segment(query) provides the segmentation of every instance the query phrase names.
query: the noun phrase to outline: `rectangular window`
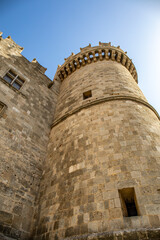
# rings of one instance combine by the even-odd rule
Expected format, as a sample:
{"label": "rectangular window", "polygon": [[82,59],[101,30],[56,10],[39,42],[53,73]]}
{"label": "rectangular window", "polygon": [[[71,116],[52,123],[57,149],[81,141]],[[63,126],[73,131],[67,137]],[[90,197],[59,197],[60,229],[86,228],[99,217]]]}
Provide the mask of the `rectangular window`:
{"label": "rectangular window", "polygon": [[12,70],[9,70],[3,78],[4,80],[18,90],[21,88],[24,83],[24,79],[23,81],[19,76],[12,72]]}
{"label": "rectangular window", "polygon": [[0,114],[2,111],[4,106],[0,103]]}
{"label": "rectangular window", "polygon": [[6,107],[6,105],[0,101],[0,116],[1,118],[3,114]]}
{"label": "rectangular window", "polygon": [[120,189],[119,192],[120,199],[122,208],[123,216],[126,217],[138,216],[139,215],[138,213],[137,202],[134,188],[123,188],[125,189]]}
{"label": "rectangular window", "polygon": [[87,99],[88,98],[92,97],[92,91],[90,90],[83,93],[83,100]]}

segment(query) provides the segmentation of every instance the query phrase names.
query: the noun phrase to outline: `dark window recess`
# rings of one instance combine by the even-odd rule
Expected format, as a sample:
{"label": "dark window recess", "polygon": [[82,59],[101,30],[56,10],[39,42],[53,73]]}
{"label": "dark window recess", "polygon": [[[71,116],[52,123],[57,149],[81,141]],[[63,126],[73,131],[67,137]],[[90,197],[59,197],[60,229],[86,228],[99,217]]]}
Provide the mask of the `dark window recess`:
{"label": "dark window recess", "polygon": [[3,79],[11,85],[18,90],[21,88],[24,83],[24,80],[23,80],[17,75],[10,70],[9,70],[3,78]]}
{"label": "dark window recess", "polygon": [[3,114],[5,109],[6,109],[6,105],[0,101],[0,116],[1,118]]}
{"label": "dark window recess", "polygon": [[4,78],[5,81],[9,83],[11,83],[12,82],[12,78],[11,78],[7,75],[5,75]]}
{"label": "dark window recess", "polygon": [[83,93],[83,98],[84,100],[88,98],[92,97],[92,91],[90,90],[88,91]]}
{"label": "dark window recess", "polygon": [[1,113],[4,107],[3,104],[0,103],[0,113]]}
{"label": "dark window recess", "polygon": [[13,88],[14,87],[19,90],[21,88],[21,84],[20,86],[19,83],[15,81],[13,84]]}
{"label": "dark window recess", "polygon": [[137,202],[135,194],[134,188],[126,188],[119,190],[119,194],[121,202],[122,210],[124,218],[125,217],[129,217],[136,216],[140,215],[138,213]]}

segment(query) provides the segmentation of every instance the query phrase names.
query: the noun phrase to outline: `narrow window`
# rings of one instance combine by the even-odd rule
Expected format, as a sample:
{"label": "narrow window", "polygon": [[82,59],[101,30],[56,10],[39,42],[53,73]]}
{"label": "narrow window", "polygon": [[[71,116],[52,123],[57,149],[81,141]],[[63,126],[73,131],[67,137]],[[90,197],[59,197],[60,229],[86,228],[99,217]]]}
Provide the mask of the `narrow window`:
{"label": "narrow window", "polygon": [[0,101],[0,113],[1,113],[4,107],[2,103]]}
{"label": "narrow window", "polygon": [[125,217],[139,216],[138,215],[137,201],[136,198],[134,188],[123,188],[125,189],[120,189],[119,191],[120,201],[121,199],[121,203],[123,215]]}
{"label": "narrow window", "polygon": [[4,112],[7,107],[5,104],[0,101],[0,117],[2,117]]}
{"label": "narrow window", "polygon": [[9,70],[3,78],[4,80],[18,90],[21,88],[24,82],[24,80],[23,80],[17,75],[10,70]]}
{"label": "narrow window", "polygon": [[88,98],[92,97],[92,93],[90,89],[89,91],[83,93],[83,100],[87,99]]}

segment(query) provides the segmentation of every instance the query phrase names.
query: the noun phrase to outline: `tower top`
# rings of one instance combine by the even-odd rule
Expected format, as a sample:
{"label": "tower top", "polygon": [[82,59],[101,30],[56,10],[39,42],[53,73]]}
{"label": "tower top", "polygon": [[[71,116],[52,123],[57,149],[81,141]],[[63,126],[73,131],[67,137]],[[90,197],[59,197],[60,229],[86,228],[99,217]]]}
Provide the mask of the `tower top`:
{"label": "tower top", "polygon": [[114,47],[116,46],[111,46],[111,42],[107,43],[105,43],[99,42],[99,46],[97,46],[91,47],[91,44],[83,48],[80,48],[80,52],[77,54],[72,53],[69,57],[64,59],[65,61],[63,65],[58,65],[57,71],[55,77],[56,80],[57,75],[62,81],[69,75],[77,69],[93,62],[112,59],[110,60],[115,61],[116,61],[120,63],[127,68],[137,83],[138,81],[137,72],[135,67],[131,59],[127,56],[127,52],[125,52],[119,47],[121,46]]}

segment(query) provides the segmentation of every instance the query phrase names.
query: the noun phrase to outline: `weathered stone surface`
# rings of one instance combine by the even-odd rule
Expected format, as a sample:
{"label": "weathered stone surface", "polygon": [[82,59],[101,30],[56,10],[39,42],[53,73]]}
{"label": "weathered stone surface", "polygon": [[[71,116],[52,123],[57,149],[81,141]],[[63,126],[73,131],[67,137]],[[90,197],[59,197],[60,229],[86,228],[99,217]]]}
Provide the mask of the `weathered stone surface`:
{"label": "weathered stone surface", "polygon": [[[42,167],[46,154],[47,145],[50,128],[53,118],[58,90],[57,81],[53,87],[49,89],[47,85],[53,82],[46,76],[31,62],[21,55],[19,46],[15,44],[11,38],[0,39],[0,160],[1,164],[0,171],[0,224],[4,226],[5,235],[18,239],[18,238],[22,239],[27,237],[27,239],[33,225],[34,208],[43,169]],[[22,87],[19,91],[5,81],[3,78],[6,73],[10,69],[25,81]]]}
{"label": "weathered stone surface", "polygon": [[[158,227],[159,222],[158,185],[160,166],[160,155],[159,151],[160,139],[160,127],[158,118],[154,111],[145,105],[146,101],[135,80],[127,69],[123,65],[111,60],[105,61],[97,61],[80,68],[63,79],[61,86],[53,126],[48,147],[48,154],[40,190],[39,204],[41,208],[39,223],[43,221],[43,218],[52,215],[58,218],[48,221],[49,226],[46,230],[46,233],[55,233],[62,238],[67,237],[80,236],[84,233],[98,233],[106,231],[115,231],[125,229],[130,229],[123,234],[123,239],[139,239],[137,232],[132,230],[143,228],[153,228]],[[134,188],[137,200],[138,216],[124,218],[118,190],[118,189],[129,188]],[[93,96],[84,100],[83,93],[90,90]],[[58,221],[64,221],[64,225],[56,227]],[[121,236],[116,237],[111,234],[110,239],[121,239]],[[142,233],[141,238],[147,238]],[[50,196],[54,196],[51,202]],[[72,210],[72,216],[68,213]]]}
{"label": "weathered stone surface", "polygon": [[[119,47],[115,48],[109,44],[100,43],[98,47],[87,46],[77,55],[72,54],[57,71],[54,84],[44,75],[45,69],[34,59],[31,63],[20,54],[21,49],[10,37],[0,40],[0,144],[0,158],[1,163],[0,176],[0,230],[2,239],[22,239],[49,240],[53,239],[114,240],[146,240],[159,239],[160,209],[159,189],[160,179],[160,125],[157,113],[147,102],[137,83],[137,74],[133,63]],[[134,199],[137,210],[138,216],[127,217],[124,213],[123,200],[119,190],[124,189],[134,188]],[[16,90],[12,85],[6,82],[3,78],[10,69],[25,82],[20,90]],[[89,92],[89,95],[84,95],[84,92]]]}

